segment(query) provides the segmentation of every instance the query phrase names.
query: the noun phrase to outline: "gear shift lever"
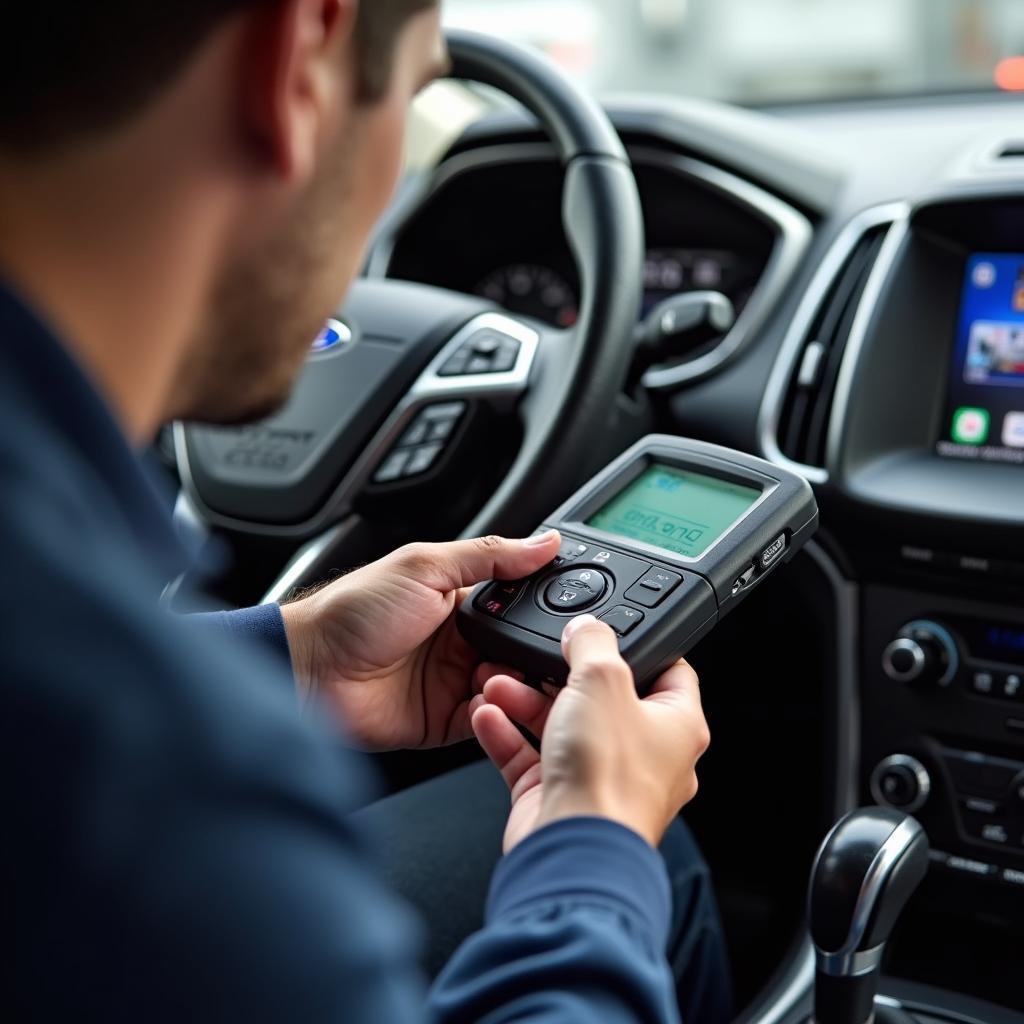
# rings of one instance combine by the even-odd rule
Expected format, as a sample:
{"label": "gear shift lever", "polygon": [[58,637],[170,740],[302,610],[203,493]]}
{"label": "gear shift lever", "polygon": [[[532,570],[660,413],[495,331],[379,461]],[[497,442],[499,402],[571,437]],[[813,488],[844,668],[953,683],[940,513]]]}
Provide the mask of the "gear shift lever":
{"label": "gear shift lever", "polygon": [[808,914],[811,937],[816,950],[815,1024],[869,1024],[874,1018],[874,999],[877,992],[879,969],[886,942],[905,904],[926,874],[929,848],[926,834],[915,819],[892,809],[877,807],[856,810],[839,821],[825,838],[813,866],[808,895]]}

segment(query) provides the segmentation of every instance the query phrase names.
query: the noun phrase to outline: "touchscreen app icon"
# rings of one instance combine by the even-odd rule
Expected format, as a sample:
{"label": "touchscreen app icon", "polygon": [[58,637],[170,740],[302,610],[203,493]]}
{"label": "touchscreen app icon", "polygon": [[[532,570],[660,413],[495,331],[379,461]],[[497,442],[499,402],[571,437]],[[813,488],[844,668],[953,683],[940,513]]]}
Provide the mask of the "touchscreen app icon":
{"label": "touchscreen app icon", "polygon": [[990,417],[987,409],[970,407],[961,407],[956,410],[953,417],[951,434],[954,441],[961,444],[980,445],[984,444],[988,437],[990,421]]}
{"label": "touchscreen app icon", "polygon": [[1006,415],[1003,423],[1002,440],[1005,447],[1024,448],[1024,412],[1011,412]]}

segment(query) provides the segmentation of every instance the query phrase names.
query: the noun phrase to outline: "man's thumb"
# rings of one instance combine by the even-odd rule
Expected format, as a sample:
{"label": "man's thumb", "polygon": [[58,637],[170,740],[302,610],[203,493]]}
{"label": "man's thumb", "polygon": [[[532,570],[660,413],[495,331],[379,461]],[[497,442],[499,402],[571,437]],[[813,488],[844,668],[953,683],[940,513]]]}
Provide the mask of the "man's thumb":
{"label": "man's thumb", "polygon": [[438,544],[416,544],[400,550],[397,554],[417,577],[437,589],[445,592],[472,585],[491,578],[511,580],[528,576],[551,561],[559,551],[560,537],[558,531],[553,530],[521,540],[491,536]]}

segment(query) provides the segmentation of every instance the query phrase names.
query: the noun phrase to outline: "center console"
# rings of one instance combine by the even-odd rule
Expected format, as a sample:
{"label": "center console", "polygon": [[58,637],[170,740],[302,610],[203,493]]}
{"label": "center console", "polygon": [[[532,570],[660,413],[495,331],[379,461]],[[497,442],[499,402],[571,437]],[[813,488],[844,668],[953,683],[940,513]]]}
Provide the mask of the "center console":
{"label": "center console", "polygon": [[[768,453],[785,462],[797,458],[817,486],[826,548],[856,587],[858,608],[847,627],[856,635],[857,705],[848,709],[848,725],[857,734],[856,802],[909,812],[925,827],[930,845],[930,871],[896,932],[882,971],[907,984],[927,985],[932,1014],[964,996],[1024,1012],[1024,992],[1017,977],[1024,952],[1024,196],[1001,183],[964,186],[904,208],[850,255],[835,261],[834,282],[855,281],[846,300],[837,284],[823,287],[804,342],[779,358],[774,410],[767,399]],[[865,267],[853,274],[850,262],[862,253]],[[811,357],[823,337],[820,368]],[[812,444],[815,423],[820,423],[821,445]]]}

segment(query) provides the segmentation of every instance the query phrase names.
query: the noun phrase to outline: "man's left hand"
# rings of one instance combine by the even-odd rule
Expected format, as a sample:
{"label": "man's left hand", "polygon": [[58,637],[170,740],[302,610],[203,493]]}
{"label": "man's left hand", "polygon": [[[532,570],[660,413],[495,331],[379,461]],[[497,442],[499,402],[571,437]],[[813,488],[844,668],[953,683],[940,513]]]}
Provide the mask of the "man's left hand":
{"label": "man's left hand", "polygon": [[367,748],[379,750],[441,746],[471,737],[469,703],[500,667],[483,664],[456,629],[454,613],[473,585],[489,578],[518,579],[532,574],[556,557],[561,539],[556,531],[519,541],[493,537],[439,544],[412,544],[349,574],[308,597],[281,607],[299,689],[334,707],[355,739]]}

